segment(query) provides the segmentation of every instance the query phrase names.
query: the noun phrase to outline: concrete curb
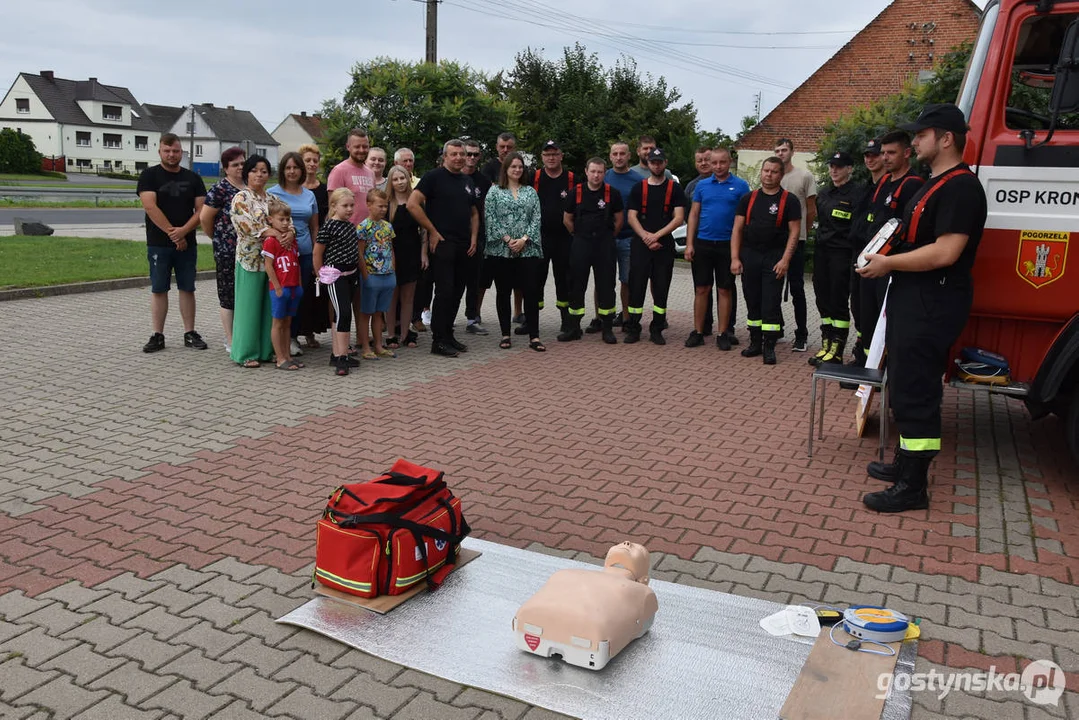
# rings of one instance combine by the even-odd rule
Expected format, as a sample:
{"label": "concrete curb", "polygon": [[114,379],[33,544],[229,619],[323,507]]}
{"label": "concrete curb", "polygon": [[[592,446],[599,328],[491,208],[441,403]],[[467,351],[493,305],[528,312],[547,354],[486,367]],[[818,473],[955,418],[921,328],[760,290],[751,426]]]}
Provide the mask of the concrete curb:
{"label": "concrete curb", "polygon": [[[76,283],[40,287],[0,290],[0,302],[14,300],[48,297],[150,286],[150,277],[134,277],[108,280]],[[196,280],[213,280],[216,275],[215,271],[201,271],[196,274]]]}

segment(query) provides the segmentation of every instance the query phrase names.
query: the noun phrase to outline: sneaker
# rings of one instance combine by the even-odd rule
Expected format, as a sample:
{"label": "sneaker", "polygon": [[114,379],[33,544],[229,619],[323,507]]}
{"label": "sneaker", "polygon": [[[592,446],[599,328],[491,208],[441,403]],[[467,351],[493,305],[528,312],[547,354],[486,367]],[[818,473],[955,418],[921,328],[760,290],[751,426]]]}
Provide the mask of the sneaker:
{"label": "sneaker", "polygon": [[447,346],[452,348],[458,352],[467,352],[469,348],[465,344],[460,342],[454,337],[451,336],[443,343]]}
{"label": "sneaker", "polygon": [[430,325],[432,318],[432,310],[426,309],[421,312],[421,322],[425,325]]}
{"label": "sneaker", "polygon": [[511,319],[514,324],[523,324],[527,321],[524,313],[521,313]]}
{"label": "sneaker", "polygon": [[454,358],[458,356],[458,351],[449,346],[436,341],[431,347],[431,353],[445,357]]}
{"label": "sneaker", "polygon": [[228,343],[224,343],[224,348],[226,352],[226,354],[231,354],[231,345]]}
{"label": "sneaker", "polygon": [[529,331],[527,325],[521,325],[514,329],[514,335],[527,335]]}
{"label": "sneaker", "polygon": [[612,322],[612,327],[620,328],[623,327],[623,317],[621,314],[617,314],[614,318]]}
{"label": "sneaker", "polygon": [[331,353],[330,358],[329,365],[334,366],[343,358],[349,367],[359,367],[360,363],[359,359],[350,355],[336,356]]}
{"label": "sneaker", "polygon": [[690,334],[685,342],[685,347],[689,348],[701,346],[704,344],[704,335],[694,329]]}
{"label": "sneaker", "polygon": [[467,333],[483,336],[489,335],[489,331],[482,326],[478,320],[477,321],[469,323],[466,328]]}
{"label": "sneaker", "polygon": [[290,354],[293,356],[300,356],[304,354],[296,338],[292,338],[290,344]]}
{"label": "sneaker", "polygon": [[143,353],[152,353],[165,349],[165,336],[161,333],[153,333],[148,341],[143,348]]}
{"label": "sneaker", "polygon": [[350,371],[351,363],[348,361],[352,360],[347,356],[340,356],[335,358],[335,360],[330,364],[335,367],[335,374],[338,376],[347,376]]}
{"label": "sneaker", "polygon": [[716,339],[716,344],[719,350],[724,351],[730,351],[732,348],[732,344],[729,337],[726,333],[720,333]]}
{"label": "sneaker", "polygon": [[649,339],[652,343],[658,345],[666,345],[666,341],[659,326],[650,329]]}
{"label": "sneaker", "polygon": [[595,317],[589,324],[585,329],[584,332],[589,334],[593,334],[601,332],[602,328],[602,322],[599,317]]}
{"label": "sneaker", "polygon": [[796,336],[791,348],[791,352],[808,352],[807,336],[803,335],[796,335]]}
{"label": "sneaker", "polygon": [[740,343],[740,341],[732,330],[728,330],[725,334],[726,334],[729,341],[732,346],[738,346]]}
{"label": "sneaker", "polygon": [[[204,350],[208,348],[206,343],[196,331],[189,331],[184,333],[184,345],[193,349]],[[163,342],[164,338],[162,334],[162,347],[164,346]]]}

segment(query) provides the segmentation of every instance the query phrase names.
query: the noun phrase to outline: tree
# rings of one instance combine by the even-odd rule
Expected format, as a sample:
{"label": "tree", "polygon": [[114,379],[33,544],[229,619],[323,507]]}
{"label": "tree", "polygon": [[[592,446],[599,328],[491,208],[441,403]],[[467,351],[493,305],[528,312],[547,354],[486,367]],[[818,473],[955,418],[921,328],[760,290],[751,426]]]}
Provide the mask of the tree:
{"label": "tree", "polygon": [[323,111],[324,134],[320,143],[327,166],[345,158],[344,146],[349,128],[365,127],[373,145],[384,146],[391,155],[396,148],[408,147],[415,152],[417,168],[425,169],[433,167],[445,141],[455,137],[474,137],[487,146],[501,131],[517,129],[517,112],[512,102],[491,92],[488,88],[490,81],[485,75],[455,61],[435,64],[404,62],[387,58],[377,58],[370,62],[355,65],[351,72],[352,80],[341,101],[335,99],[324,102]]}
{"label": "tree", "polygon": [[25,174],[40,173],[42,169],[42,155],[38,153],[33,141],[29,136],[11,128],[0,129],[0,172]]}
{"label": "tree", "polygon": [[632,148],[640,134],[651,134],[668,153],[670,170],[683,177],[694,177],[693,150],[700,142],[695,108],[691,102],[681,104],[681,93],[668,85],[663,77],[641,76],[633,58],[622,57],[612,69],[605,69],[595,53],[589,54],[581,44],[565,48],[559,60],[546,59],[541,50],[529,48],[516,55],[514,68],[491,85],[520,110],[520,149],[535,152],[546,139],[556,139],[563,149],[566,165],[577,172],[583,171],[585,161],[594,155],[605,157],[610,144],[618,140],[629,142]]}
{"label": "tree", "polygon": [[[857,108],[825,124],[825,133],[819,145],[815,160],[820,182],[827,180],[827,159],[838,150],[846,151],[856,158],[861,158],[866,142],[916,118],[926,104],[954,102],[957,98],[971,50],[971,43],[965,42],[946,53],[934,69],[934,77],[921,85],[911,78],[900,92],[883,98],[871,104]],[[869,182],[868,172],[860,162],[855,164],[855,180]]]}

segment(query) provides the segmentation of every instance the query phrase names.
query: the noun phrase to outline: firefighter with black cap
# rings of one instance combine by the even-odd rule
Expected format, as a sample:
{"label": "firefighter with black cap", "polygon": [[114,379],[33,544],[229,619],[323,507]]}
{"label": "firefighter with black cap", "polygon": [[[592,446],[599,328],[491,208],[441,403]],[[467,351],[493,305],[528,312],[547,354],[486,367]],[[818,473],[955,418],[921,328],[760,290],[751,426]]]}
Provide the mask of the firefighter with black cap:
{"label": "firefighter with black cap", "polygon": [[862,338],[863,323],[861,309],[861,279],[855,271],[855,262],[864,245],[862,240],[866,235],[868,206],[874,189],[885,173],[880,138],[871,138],[866,143],[863,153],[863,162],[870,175],[870,182],[868,186],[863,186],[863,195],[855,214],[855,218],[851,231],[853,253],[850,263],[850,309],[856,330],[856,340],[852,352],[851,366],[864,367],[866,360],[866,350]]}
{"label": "firefighter with black cap", "polygon": [[666,177],[667,159],[663,149],[653,148],[646,158],[650,176],[635,185],[629,194],[627,220],[634,232],[630,253],[628,324],[625,329],[624,342],[631,344],[639,341],[642,329],[641,322],[646,291],[651,282],[653,310],[650,326],[650,341],[659,345],[667,344],[662,334],[665,323],[668,296],[674,268],[674,239],[671,233],[683,224],[685,212],[685,197],[681,187],[674,179]]}
{"label": "firefighter with black cap", "polygon": [[[541,209],[541,240],[544,259],[543,288],[546,284],[548,268],[553,272],[555,282],[556,302],[561,318],[561,326],[563,330],[568,326],[570,250],[572,239],[563,222],[563,204],[575,187],[574,173],[563,168],[563,154],[558,141],[548,140],[543,144],[540,155],[543,167],[534,172],[532,184],[539,197]],[[538,307],[544,308],[542,296]]]}
{"label": "firefighter with black cap", "polygon": [[865,495],[864,505],[882,513],[928,508],[928,469],[941,447],[942,378],[950,350],[968,321],[973,295],[971,271],[986,221],[987,201],[981,182],[962,160],[968,129],[962,110],[952,104],[928,104],[915,122],[902,127],[916,134],[912,143],[919,160],[931,169],[930,179],[913,195],[902,216],[905,239],[891,255],[868,254],[869,263],[858,271],[863,278],[881,278],[891,274],[886,331],[891,405],[901,437],[893,463],[870,463],[867,472],[873,477],[894,483],[886,490]]}
{"label": "firefighter with black cap", "polygon": [[813,287],[820,316],[822,341],[820,350],[808,363],[815,366],[827,363],[841,364],[850,328],[849,296],[852,247],[851,230],[856,210],[864,192],[860,185],[852,181],[853,159],[848,153],[840,151],[832,155],[828,162],[831,184],[816,195],[818,225],[814,258]]}
{"label": "firefighter with black cap", "polygon": [[598,157],[592,157],[586,164],[586,182],[576,186],[565,199],[563,221],[573,238],[570,253],[570,287],[567,325],[557,337],[558,341],[574,341],[582,338],[581,321],[585,313],[585,300],[589,271],[593,273],[597,308],[601,321],[603,342],[616,345],[617,339],[613,332],[613,320],[616,310],[615,287],[616,265],[616,249],[615,240],[623,221],[623,203],[621,194],[604,181],[606,162]]}

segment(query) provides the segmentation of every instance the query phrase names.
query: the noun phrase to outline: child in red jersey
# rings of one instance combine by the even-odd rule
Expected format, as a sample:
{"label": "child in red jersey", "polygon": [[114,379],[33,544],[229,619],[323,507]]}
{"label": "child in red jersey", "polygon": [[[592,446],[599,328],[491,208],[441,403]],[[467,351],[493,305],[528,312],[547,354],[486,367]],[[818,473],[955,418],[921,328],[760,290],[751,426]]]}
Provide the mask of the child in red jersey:
{"label": "child in red jersey", "polygon": [[290,356],[290,333],[291,319],[297,314],[303,291],[301,284],[298,249],[293,241],[286,249],[278,238],[287,234],[291,226],[291,213],[289,205],[276,198],[271,198],[268,209],[269,223],[273,233],[265,238],[262,251],[265,271],[268,277],[272,322],[271,337],[276,357],[277,369],[296,370],[305,366]]}

